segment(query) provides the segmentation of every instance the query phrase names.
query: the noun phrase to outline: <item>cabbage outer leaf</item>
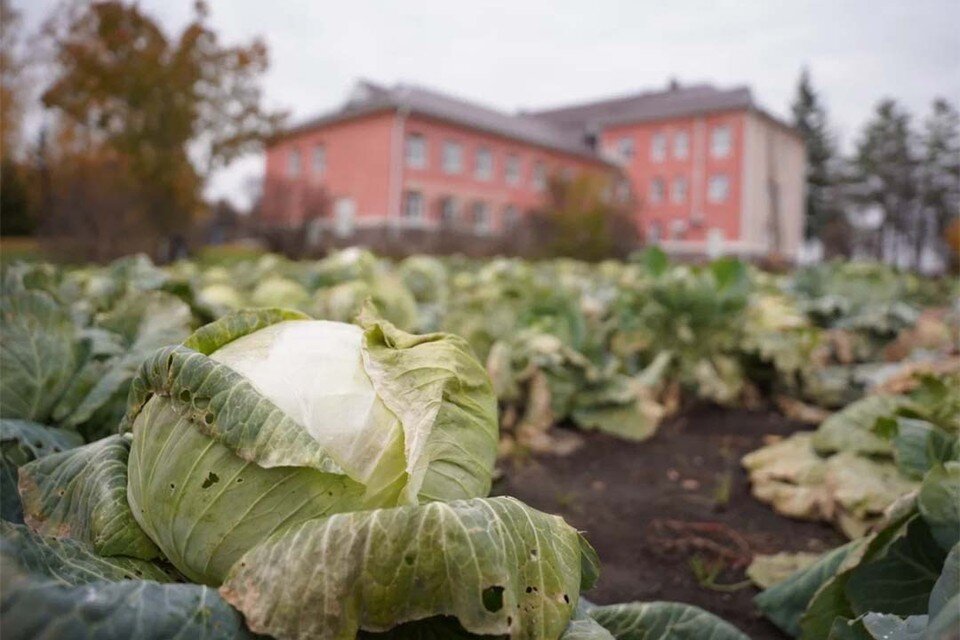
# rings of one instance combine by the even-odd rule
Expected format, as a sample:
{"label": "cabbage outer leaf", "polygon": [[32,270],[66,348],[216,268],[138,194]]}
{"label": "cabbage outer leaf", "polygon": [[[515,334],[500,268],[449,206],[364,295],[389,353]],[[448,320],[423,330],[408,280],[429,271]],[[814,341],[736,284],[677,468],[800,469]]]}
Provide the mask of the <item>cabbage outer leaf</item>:
{"label": "cabbage outer leaf", "polygon": [[87,545],[71,539],[56,540],[35,535],[23,526],[0,522],[0,630],[5,640],[26,640],[36,638],[63,638],[67,640],[125,640],[132,638],[151,640],[224,640],[254,638],[244,626],[242,617],[222,600],[216,591],[199,585],[170,583],[171,577],[157,566],[145,561],[123,557],[102,558]]}
{"label": "cabbage outer leaf", "polygon": [[614,636],[591,616],[589,612],[596,607],[581,597],[568,626],[559,640],[615,640]]}
{"label": "cabbage outer leaf", "polygon": [[234,566],[220,591],[226,600],[243,612],[251,629],[281,638],[354,640],[360,629],[381,633],[406,622],[441,616],[453,616],[469,633],[552,640],[562,635],[572,615],[582,588],[590,588],[597,572],[597,556],[580,535],[560,518],[539,512],[510,497],[429,504],[341,514],[305,523],[274,536],[245,554]]}
{"label": "cabbage outer leaf", "polygon": [[67,307],[60,305],[47,292],[36,290],[4,291],[0,299],[0,367],[3,371],[0,381],[0,417],[46,422],[51,416],[55,405],[67,389],[81,361],[82,348]]}
{"label": "cabbage outer leaf", "polygon": [[897,410],[911,406],[911,401],[906,396],[888,395],[871,395],[856,401],[824,420],[813,437],[813,446],[821,455],[841,451],[851,451],[867,455],[888,456],[892,454],[891,442],[872,431],[877,419],[895,414]]}
{"label": "cabbage outer leaf", "polygon": [[104,580],[112,581],[145,579],[160,582],[170,582],[174,579],[156,564],[140,559],[120,556],[114,557],[102,557],[88,544],[72,539],[57,539],[38,535],[30,531],[28,527],[0,521],[0,556],[6,561],[12,561],[26,572],[45,575],[63,584],[75,585]]}
{"label": "cabbage outer leaf", "polygon": [[762,613],[784,632],[794,637],[800,635],[800,620],[811,600],[820,588],[832,578],[847,556],[864,543],[861,538],[834,549],[809,566],[795,572],[786,579],[763,591],[753,601]]}
{"label": "cabbage outer leaf", "polygon": [[288,416],[268,399],[262,396],[244,376],[198,352],[183,346],[171,346],[159,350],[145,360],[131,388],[127,412],[121,424],[121,433],[132,430],[134,423],[148,401],[157,395],[178,406],[178,412],[200,432],[227,447],[241,458],[265,468],[288,466],[307,467],[330,473],[342,473],[341,469],[304,428]]}
{"label": "cabbage outer leaf", "polygon": [[285,466],[266,468],[240,458],[230,449],[202,433],[182,405],[154,396],[146,405],[134,424],[134,437],[130,455],[128,501],[137,521],[173,564],[191,580],[210,585],[219,585],[232,564],[246,551],[281,528],[333,513],[361,508],[365,488],[344,475],[321,472],[309,467]]}
{"label": "cabbage outer leaf", "polygon": [[749,640],[748,637],[731,624],[708,612],[695,606],[680,603],[658,602],[636,602],[604,606],[597,606],[589,610],[590,616],[606,629],[618,640],[656,640],[660,639],[679,640]]}
{"label": "cabbage outer leaf", "polygon": [[36,533],[59,538],[74,538],[90,544],[99,554],[107,556],[123,555],[149,560],[160,556],[159,549],[137,524],[127,500],[127,464],[130,446],[128,440],[117,434],[84,446],[36,460],[19,469],[19,488],[26,522]]}
{"label": "cabbage outer leaf", "polygon": [[360,322],[364,329],[364,346],[362,354],[366,370],[380,398],[400,420],[403,429],[408,479],[405,491],[409,503],[463,499],[485,496],[489,493],[498,440],[497,404],[489,377],[466,341],[451,334],[437,333],[416,336],[398,329],[388,322],[376,319],[368,309],[361,314]]}
{"label": "cabbage outer leaf", "polygon": [[22,507],[17,487],[19,467],[33,460],[82,445],[83,441],[79,434],[71,430],[54,428],[30,421],[11,419],[0,419],[0,518],[12,522],[23,523]]}

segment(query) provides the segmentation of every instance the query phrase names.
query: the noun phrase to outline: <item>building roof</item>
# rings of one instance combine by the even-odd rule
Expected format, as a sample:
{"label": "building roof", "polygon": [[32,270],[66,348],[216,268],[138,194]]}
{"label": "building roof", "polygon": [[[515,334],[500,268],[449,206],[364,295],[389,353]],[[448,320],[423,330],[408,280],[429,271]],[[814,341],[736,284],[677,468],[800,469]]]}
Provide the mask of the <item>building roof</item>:
{"label": "building roof", "polygon": [[338,109],[291,127],[285,134],[308,130],[338,121],[384,110],[401,110],[445,121],[548,148],[601,160],[599,153],[588,141],[590,136],[609,126],[625,123],[658,120],[712,112],[745,109],[754,111],[779,126],[794,131],[791,127],[758,107],[748,86],[720,89],[708,84],[680,85],[673,81],[666,90],[632,94],[570,106],[512,114],[415,85],[402,83],[389,87],[361,80],[355,86],[345,104]]}
{"label": "building roof", "polygon": [[462,125],[471,128],[523,141],[535,145],[592,158],[599,159],[580,132],[561,130],[548,121],[520,114],[512,114],[415,85],[399,84],[389,88],[366,81],[359,81],[351,93],[346,103],[339,109],[304,122],[291,128],[287,133],[311,129],[329,123],[385,109],[397,109]]}
{"label": "building roof", "polygon": [[702,84],[682,86],[674,82],[665,90],[639,93],[551,109],[527,112],[527,115],[548,121],[563,129],[598,130],[605,126],[622,123],[646,121],[688,116],[709,112],[755,108],[750,90],[746,87],[737,87],[730,89],[720,89],[708,84]]}

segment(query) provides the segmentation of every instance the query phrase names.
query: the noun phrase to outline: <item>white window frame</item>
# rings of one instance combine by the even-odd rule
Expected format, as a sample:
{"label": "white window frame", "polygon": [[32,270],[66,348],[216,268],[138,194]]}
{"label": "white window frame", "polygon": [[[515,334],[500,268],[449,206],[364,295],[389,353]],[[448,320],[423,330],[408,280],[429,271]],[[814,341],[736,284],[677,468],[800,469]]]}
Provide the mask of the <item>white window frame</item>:
{"label": "white window frame", "polygon": [[352,235],[354,230],[354,221],[356,214],[356,203],[352,198],[346,197],[341,197],[335,202],[334,209],[334,223],[336,236],[345,237]]}
{"label": "white window frame", "polygon": [[427,165],[427,142],[425,136],[419,133],[411,133],[406,136],[405,143],[405,165],[411,168],[418,169],[424,169]]}
{"label": "white window frame", "polygon": [[650,148],[650,159],[656,163],[661,163],[666,159],[667,153],[667,135],[663,132],[657,132],[651,137]]}
{"label": "white window frame", "polygon": [[689,157],[690,137],[688,132],[682,130],[676,132],[673,137],[673,158],[680,160],[684,160]]}
{"label": "white window frame", "polygon": [[534,163],[531,179],[533,188],[537,191],[545,191],[547,184],[547,170],[545,162],[541,160],[539,160]]}
{"label": "white window frame", "polygon": [[302,171],[302,153],[299,148],[295,148],[288,151],[287,158],[287,175],[291,178],[296,178],[300,176]]}
{"label": "white window frame", "polygon": [[730,125],[725,124],[723,125],[718,125],[712,128],[710,138],[710,155],[714,158],[725,158],[729,156],[732,150],[733,142],[733,133]]}
{"label": "white window frame", "polygon": [[457,201],[453,196],[446,196],[441,199],[439,216],[441,225],[447,225],[453,227],[459,225],[459,209]]}
{"label": "white window frame", "polygon": [[682,204],[686,202],[688,191],[688,182],[686,176],[676,176],[671,183],[670,194],[671,203],[676,204]]}
{"label": "white window frame", "polygon": [[445,141],[442,150],[442,168],[444,173],[448,175],[454,175],[461,174],[463,170],[463,147],[461,143],[453,141]]}
{"label": "white window frame", "polygon": [[655,220],[651,222],[648,228],[648,235],[647,237],[648,243],[659,243],[662,239],[663,234],[661,222]]}
{"label": "white window frame", "polygon": [[514,153],[508,155],[505,162],[504,173],[505,182],[509,185],[514,186],[519,185],[521,181],[521,159],[519,155]]}
{"label": "white window frame", "polygon": [[730,191],[730,180],[728,175],[723,173],[711,175],[708,180],[707,201],[713,204],[720,204],[725,202],[729,199]]}
{"label": "white window frame", "polygon": [[480,234],[488,234],[492,229],[492,223],[489,205],[483,201],[475,201],[472,207],[472,227],[475,233]]}
{"label": "white window frame", "polygon": [[326,148],[324,144],[320,143],[314,145],[311,161],[311,169],[314,174],[322,176],[326,173],[327,162],[326,153]]}
{"label": "white window frame", "polygon": [[631,136],[622,136],[617,141],[617,153],[621,160],[628,161],[632,159],[635,155],[635,139]]}
{"label": "white window frame", "polygon": [[519,226],[520,218],[519,208],[513,204],[507,204],[503,210],[502,225],[505,230],[511,230],[515,229]]}
{"label": "white window frame", "polygon": [[493,178],[494,170],[494,160],[492,151],[488,148],[484,147],[479,147],[474,154],[474,175],[475,179],[483,181],[488,181]]}
{"label": "white window frame", "polygon": [[664,201],[666,194],[666,185],[664,180],[659,177],[653,177],[650,182],[650,186],[648,198],[650,204],[660,204]]}
{"label": "white window frame", "polygon": [[689,228],[685,220],[675,219],[670,222],[669,227],[670,239],[675,240],[680,240]]}
{"label": "white window frame", "polygon": [[403,204],[401,213],[403,220],[418,222],[422,221],[424,217],[424,200],[423,195],[420,191],[412,190],[404,191]]}

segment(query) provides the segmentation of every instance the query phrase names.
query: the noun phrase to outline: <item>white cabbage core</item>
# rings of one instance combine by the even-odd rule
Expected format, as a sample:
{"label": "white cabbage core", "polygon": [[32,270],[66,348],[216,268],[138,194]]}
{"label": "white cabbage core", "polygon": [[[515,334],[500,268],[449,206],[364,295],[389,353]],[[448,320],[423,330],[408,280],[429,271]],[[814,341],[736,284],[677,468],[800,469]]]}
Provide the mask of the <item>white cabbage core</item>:
{"label": "white cabbage core", "polygon": [[364,368],[361,353],[362,329],[352,324],[326,321],[284,321],[239,338],[214,352],[210,357],[245,376],[256,389],[302,426],[351,477],[368,485],[368,495],[397,482],[404,471],[402,428],[398,419],[379,398]]}

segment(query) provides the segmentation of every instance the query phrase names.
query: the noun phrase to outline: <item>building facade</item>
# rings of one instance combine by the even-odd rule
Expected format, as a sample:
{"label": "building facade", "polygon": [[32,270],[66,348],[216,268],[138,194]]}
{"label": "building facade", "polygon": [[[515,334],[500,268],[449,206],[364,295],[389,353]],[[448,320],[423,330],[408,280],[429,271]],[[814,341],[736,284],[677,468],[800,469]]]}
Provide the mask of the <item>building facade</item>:
{"label": "building facade", "polygon": [[421,229],[457,228],[480,235],[506,234],[542,203],[549,176],[596,172],[629,183],[636,209],[634,215],[640,236],[672,253],[694,255],[797,256],[801,242],[805,160],[803,142],[794,130],[757,107],[747,89],[720,90],[708,85],[683,87],[673,84],[666,90],[541,111],[508,114],[418,87],[402,85],[388,88],[360,81],[342,108],[287,130],[268,145],[262,218],[268,225],[298,227],[322,210],[326,214],[315,222],[344,239],[366,228]]}

